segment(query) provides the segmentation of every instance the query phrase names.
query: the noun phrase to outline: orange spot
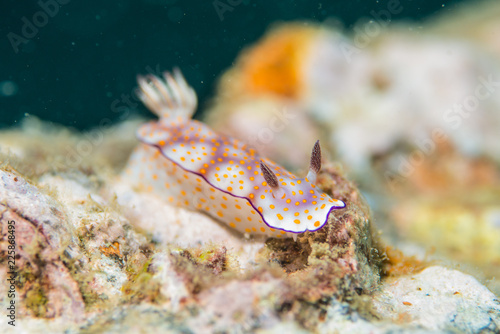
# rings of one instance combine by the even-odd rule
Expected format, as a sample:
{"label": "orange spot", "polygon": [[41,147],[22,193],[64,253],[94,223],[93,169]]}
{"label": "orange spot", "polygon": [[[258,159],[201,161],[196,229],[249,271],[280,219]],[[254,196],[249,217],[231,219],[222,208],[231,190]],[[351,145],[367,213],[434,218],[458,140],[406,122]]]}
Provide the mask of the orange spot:
{"label": "orange spot", "polygon": [[283,216],[281,214],[277,214],[277,218],[280,220],[283,220]]}
{"label": "orange spot", "polygon": [[315,205],[318,203],[315,201],[313,201],[312,204]]}
{"label": "orange spot", "polygon": [[275,207],[275,206],[271,204],[270,207],[272,209],[276,208]]}
{"label": "orange spot", "polygon": [[321,207],[321,209],[324,209],[326,205],[324,203]]}
{"label": "orange spot", "polygon": [[185,158],[183,157],[180,158],[181,161],[185,161]]}
{"label": "orange spot", "polygon": [[263,232],[265,232],[265,228],[263,227],[262,227],[259,229]]}
{"label": "orange spot", "polygon": [[299,216],[300,214],[301,213],[297,212],[293,215],[295,216]]}
{"label": "orange spot", "polygon": [[245,56],[243,63],[243,81],[246,89],[253,94],[272,93],[289,97],[295,97],[301,90],[302,85],[300,71],[303,59],[306,55],[307,46],[312,39],[313,34],[317,31],[315,28],[298,25],[289,25],[285,27],[274,31],[255,47],[249,50]]}
{"label": "orange spot", "polygon": [[229,191],[232,191],[234,189],[231,187],[227,187],[228,192]]}
{"label": "orange spot", "polygon": [[241,206],[239,205],[235,205],[235,208],[240,209],[241,209]]}
{"label": "orange spot", "polygon": [[219,217],[223,217],[223,213],[220,211],[218,211],[217,214]]}
{"label": "orange spot", "polygon": [[306,217],[308,218],[306,219],[311,220],[312,218],[312,216],[310,215]]}
{"label": "orange spot", "polygon": [[300,224],[301,223],[300,220],[296,219],[294,221],[295,224]]}
{"label": "orange spot", "polygon": [[315,227],[319,227],[320,225],[320,221],[316,221],[314,224]]}
{"label": "orange spot", "polygon": [[115,255],[120,258],[122,257],[121,253],[120,252],[120,245],[119,243],[115,241],[113,244],[108,247],[103,246],[99,247],[99,250],[105,255],[109,257],[110,256]]}

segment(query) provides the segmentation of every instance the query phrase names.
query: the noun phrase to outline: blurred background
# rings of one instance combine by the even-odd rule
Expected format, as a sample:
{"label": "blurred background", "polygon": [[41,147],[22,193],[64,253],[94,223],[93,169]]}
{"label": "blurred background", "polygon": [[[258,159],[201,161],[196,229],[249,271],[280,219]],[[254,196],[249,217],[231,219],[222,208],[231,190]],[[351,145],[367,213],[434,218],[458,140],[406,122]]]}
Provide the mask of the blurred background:
{"label": "blurred background", "polygon": [[[385,9],[391,1],[383,0],[330,1],[322,2],[304,0],[269,2],[243,0],[197,1],[159,0],[81,1],[26,1],[4,0],[0,13],[0,127],[11,126],[22,120],[26,114],[80,129],[87,129],[96,125],[104,117],[117,121],[123,114],[123,109],[112,108],[112,102],[123,94],[129,94],[134,86],[136,74],[169,69],[176,65],[180,67],[199,95],[201,105],[215,93],[215,82],[225,69],[229,68],[241,50],[259,39],[271,25],[279,21],[308,20],[315,22],[332,22],[349,31],[361,18],[371,18],[370,12]],[[452,11],[463,1],[455,0],[432,1],[416,0],[401,0],[402,10],[393,16],[393,20],[409,21],[414,29],[419,29],[421,21],[432,15]],[[140,107],[140,113],[149,114]]]}

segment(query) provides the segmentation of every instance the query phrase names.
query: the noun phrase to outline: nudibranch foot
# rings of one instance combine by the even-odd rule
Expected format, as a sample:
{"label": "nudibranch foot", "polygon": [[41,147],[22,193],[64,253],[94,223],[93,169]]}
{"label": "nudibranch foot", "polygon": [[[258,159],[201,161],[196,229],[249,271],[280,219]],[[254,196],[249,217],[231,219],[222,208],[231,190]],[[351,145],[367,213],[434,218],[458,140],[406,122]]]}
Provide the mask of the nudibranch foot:
{"label": "nudibranch foot", "polygon": [[204,212],[243,234],[283,238],[291,236],[296,240],[297,234],[307,231],[316,231],[325,225],[332,210],[344,208],[346,203],[333,199],[316,187],[315,182],[321,167],[321,150],[318,140],[313,146],[308,176],[300,179],[269,159],[260,157],[256,151],[235,139],[219,135],[202,123],[191,119],[197,103],[196,93],[186,82],[179,70],[174,70],[174,74],[165,73],[163,79],[150,75],[138,76],[139,90],[138,95],[149,109],[159,117],[158,121],[145,124],[138,131],[138,138],[142,143],[131,156],[127,174],[137,180],[142,189],[155,192],[173,204]]}

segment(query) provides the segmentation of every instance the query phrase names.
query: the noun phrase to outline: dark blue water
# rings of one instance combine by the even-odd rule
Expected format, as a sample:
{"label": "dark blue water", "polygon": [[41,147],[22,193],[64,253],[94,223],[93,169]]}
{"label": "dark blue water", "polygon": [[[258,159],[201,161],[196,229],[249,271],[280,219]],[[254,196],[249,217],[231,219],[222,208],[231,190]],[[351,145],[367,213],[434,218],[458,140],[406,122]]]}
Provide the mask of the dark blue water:
{"label": "dark blue water", "polygon": [[[83,129],[97,125],[104,117],[117,121],[126,114],[125,110],[130,107],[140,114],[150,114],[141,106],[125,102],[135,86],[135,74],[167,70],[177,65],[182,69],[188,81],[197,91],[202,109],[208,98],[214,94],[215,82],[219,75],[229,67],[243,48],[259,39],[270,25],[279,21],[306,20],[321,22],[334,18],[339,20],[347,31],[358,20],[388,7],[390,1],[359,0],[315,1],[262,1],[222,0],[190,1],[168,0],[122,0],[118,1],[92,0],[48,0],[34,1],[2,0],[0,14],[0,128],[17,124],[28,114],[47,120]],[[460,1],[400,0],[401,12],[393,16],[393,20],[412,20],[417,27],[419,21],[438,12],[452,11]]]}

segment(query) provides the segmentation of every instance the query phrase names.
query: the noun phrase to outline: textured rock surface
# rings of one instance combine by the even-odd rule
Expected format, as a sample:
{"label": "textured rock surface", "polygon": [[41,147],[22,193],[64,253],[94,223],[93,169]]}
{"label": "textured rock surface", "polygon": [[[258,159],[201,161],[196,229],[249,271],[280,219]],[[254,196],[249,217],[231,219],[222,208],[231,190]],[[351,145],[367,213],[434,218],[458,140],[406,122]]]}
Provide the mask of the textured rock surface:
{"label": "textured rock surface", "polygon": [[[37,188],[15,173],[0,170],[0,217],[1,229],[0,250],[2,254],[3,264],[0,268],[4,279],[7,275],[7,262],[8,244],[7,233],[9,221],[14,221],[16,249],[16,265],[18,273],[18,297],[24,301],[19,311],[22,316],[38,316],[50,318],[59,317],[65,317],[77,321],[83,319],[85,305],[77,283],[72,277],[68,269],[63,262],[62,253],[65,249],[71,250],[77,248],[77,241],[66,221],[64,210],[55,200],[44,194]],[[7,294],[3,294],[1,298],[5,298]]]}
{"label": "textured rock surface", "polygon": [[[95,147],[95,162],[91,153],[85,165],[65,166],[48,173],[42,169],[30,178],[12,168],[7,161],[0,169],[0,199],[2,231],[0,242],[1,252],[5,254],[7,243],[7,224],[10,219],[16,221],[17,269],[20,279],[16,282],[18,311],[18,321],[27,332],[38,327],[53,326],[51,331],[80,328],[89,332],[105,327],[110,331],[135,331],[138,327],[153,328],[158,321],[163,329],[178,330],[184,328],[187,332],[222,331],[237,328],[242,332],[289,327],[298,330],[315,328],[323,317],[325,303],[337,299],[349,300],[354,305],[377,287],[382,256],[373,238],[369,210],[355,186],[343,178],[337,166],[326,165],[318,178],[318,185],[328,193],[347,202],[348,208],[331,215],[327,225],[318,232],[301,234],[297,241],[251,238],[232,232],[222,224],[203,214],[169,206],[153,194],[138,191],[112,171],[118,170],[112,159],[107,166],[100,163],[105,147]],[[34,158],[24,155],[26,148],[22,145],[34,146],[49,139],[40,140],[43,130],[32,137],[28,127],[23,140],[9,160],[21,165]],[[118,145],[113,137],[127,134],[110,128],[101,145]],[[1,305],[6,306],[9,301],[4,290],[0,297]],[[0,275],[5,279],[7,262],[2,261]],[[60,159],[55,152],[47,152],[55,160]],[[131,319],[141,316],[146,319],[139,322]],[[74,142],[79,143],[78,135],[73,135]]]}
{"label": "textured rock surface", "polygon": [[[81,332],[88,333],[99,331],[129,333],[151,330],[193,333],[231,330],[243,333],[266,333],[324,331],[389,333],[394,331],[411,333],[430,332],[439,333],[454,330],[471,333],[498,330],[499,302],[492,293],[470,276],[440,267],[425,268],[425,263],[394,252],[385,252],[373,242],[369,210],[355,187],[344,179],[335,165],[325,165],[318,179],[319,186],[332,195],[347,202],[348,208],[331,216],[328,225],[316,233],[305,233],[296,240],[246,239],[204,215],[169,206],[150,193],[136,192],[126,181],[106,172],[85,174],[79,168],[39,175],[34,182],[5,165],[0,171],[0,197],[2,236],[0,246],[3,255],[6,249],[6,225],[9,220],[16,221],[19,280],[17,284],[18,330],[33,333]],[[390,256],[384,270],[390,277],[378,288],[381,256]],[[0,302],[3,308],[8,304],[6,285],[0,285]],[[0,279],[6,280],[6,262],[0,262]],[[15,333],[13,328],[2,322],[0,331]],[[114,170],[111,165],[101,170]]]}
{"label": "textured rock surface", "polygon": [[405,277],[387,280],[383,285],[380,291],[374,297],[374,305],[380,315],[389,320],[396,321],[404,320],[408,324],[428,330],[437,330],[467,333],[500,333],[500,300],[473,277],[460,272],[442,267],[435,266],[425,269],[420,273]]}

